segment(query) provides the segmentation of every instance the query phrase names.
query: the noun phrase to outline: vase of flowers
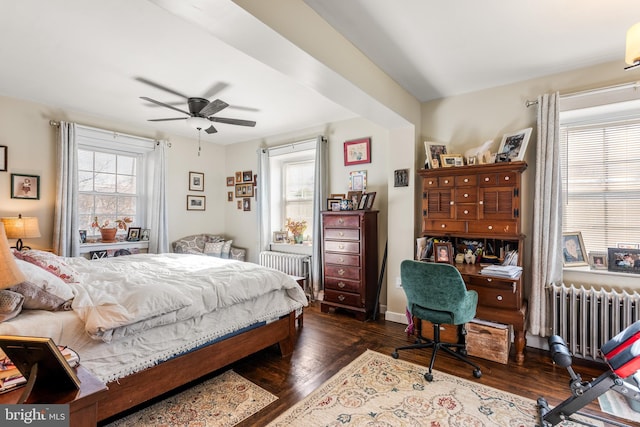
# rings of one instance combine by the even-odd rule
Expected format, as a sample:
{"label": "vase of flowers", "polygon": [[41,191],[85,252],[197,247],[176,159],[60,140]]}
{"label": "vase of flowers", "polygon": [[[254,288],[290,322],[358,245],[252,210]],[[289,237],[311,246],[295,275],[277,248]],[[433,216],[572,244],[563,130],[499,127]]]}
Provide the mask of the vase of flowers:
{"label": "vase of flowers", "polygon": [[129,217],[125,217],[122,219],[116,219],[113,224],[108,219],[101,223],[96,215],[91,225],[92,229],[98,229],[101,235],[102,242],[111,242],[115,241],[115,237],[119,228],[126,231],[129,223],[134,221]]}
{"label": "vase of flowers", "polygon": [[304,238],[303,234],[306,229],[307,225],[306,220],[298,221],[294,221],[290,218],[287,218],[287,221],[285,227],[293,236],[295,244],[300,244],[303,242]]}

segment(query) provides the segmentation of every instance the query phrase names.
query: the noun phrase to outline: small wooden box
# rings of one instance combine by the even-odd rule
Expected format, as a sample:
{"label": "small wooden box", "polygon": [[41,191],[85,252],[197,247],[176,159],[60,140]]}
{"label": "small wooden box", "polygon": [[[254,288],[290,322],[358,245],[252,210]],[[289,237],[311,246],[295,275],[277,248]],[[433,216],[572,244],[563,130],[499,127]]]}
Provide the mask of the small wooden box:
{"label": "small wooden box", "polygon": [[509,353],[511,340],[510,337],[510,327],[507,325],[495,324],[495,326],[472,322],[468,322],[466,326],[467,333],[466,338],[466,346],[468,355],[482,358],[498,362],[504,364],[508,364]]}
{"label": "small wooden box", "polygon": [[[458,326],[454,325],[444,324],[440,324],[440,340],[444,342],[458,343],[459,341]],[[434,335],[433,325],[431,322],[414,318],[414,323],[416,327],[421,328],[421,333],[424,338],[433,339]]]}

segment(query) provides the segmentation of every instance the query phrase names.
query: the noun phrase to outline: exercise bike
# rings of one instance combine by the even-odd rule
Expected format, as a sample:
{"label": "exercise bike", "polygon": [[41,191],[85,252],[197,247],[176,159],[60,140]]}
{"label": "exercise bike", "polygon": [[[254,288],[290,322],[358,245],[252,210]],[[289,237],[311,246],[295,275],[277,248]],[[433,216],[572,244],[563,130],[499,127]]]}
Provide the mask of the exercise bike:
{"label": "exercise bike", "polygon": [[537,403],[541,427],[548,427],[554,426],[565,420],[587,426],[595,426],[584,421],[573,418],[574,414],[604,422],[614,426],[629,427],[628,425],[596,415],[587,414],[579,411],[583,407],[601,395],[610,390],[620,393],[628,399],[640,402],[640,321],[637,321],[618,334],[601,347],[600,352],[610,369],[590,382],[582,381],[581,377],[572,370],[572,357],[565,342],[560,336],[554,335],[548,339],[552,359],[556,365],[566,368],[571,378],[569,385],[573,395],[551,410],[544,397],[538,398]]}

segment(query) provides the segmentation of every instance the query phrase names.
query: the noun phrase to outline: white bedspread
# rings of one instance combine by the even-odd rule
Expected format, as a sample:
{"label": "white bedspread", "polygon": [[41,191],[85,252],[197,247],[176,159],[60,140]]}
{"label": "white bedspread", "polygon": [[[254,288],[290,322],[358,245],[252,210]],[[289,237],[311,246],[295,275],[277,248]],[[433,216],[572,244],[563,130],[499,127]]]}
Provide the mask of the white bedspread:
{"label": "white bedspread", "polygon": [[154,328],[198,317],[231,306],[256,299],[274,292],[286,291],[286,295],[303,306],[307,305],[306,297],[295,280],[281,272],[251,263],[225,260],[213,257],[181,254],[139,254],[91,261],[81,258],[65,258],[66,262],[79,272],[80,283],[72,284],[75,296],[72,308],[84,323],[86,332],[94,339],[110,342]]}

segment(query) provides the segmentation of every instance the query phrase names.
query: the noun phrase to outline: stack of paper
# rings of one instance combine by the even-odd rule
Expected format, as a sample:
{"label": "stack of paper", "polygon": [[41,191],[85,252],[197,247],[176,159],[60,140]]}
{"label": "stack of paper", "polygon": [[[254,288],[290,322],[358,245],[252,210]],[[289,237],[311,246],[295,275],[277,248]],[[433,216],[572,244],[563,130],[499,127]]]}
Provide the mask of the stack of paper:
{"label": "stack of paper", "polygon": [[518,278],[521,274],[522,270],[522,266],[506,265],[492,265],[485,267],[481,270],[481,274],[495,276],[511,278]]}

